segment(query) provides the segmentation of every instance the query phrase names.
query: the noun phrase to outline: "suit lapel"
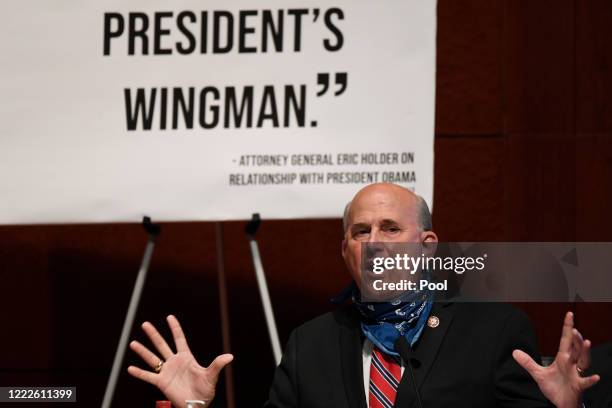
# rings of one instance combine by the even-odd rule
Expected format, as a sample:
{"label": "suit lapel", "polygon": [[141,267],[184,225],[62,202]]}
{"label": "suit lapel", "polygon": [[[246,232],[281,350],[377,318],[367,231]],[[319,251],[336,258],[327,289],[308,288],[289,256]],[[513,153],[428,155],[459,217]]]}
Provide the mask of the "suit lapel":
{"label": "suit lapel", "polygon": [[363,368],[361,333],[358,319],[350,319],[350,321],[344,322],[341,326],[340,339],[339,337],[343,380],[344,386],[349,407],[354,408],[366,408],[367,406],[365,398]]}
{"label": "suit lapel", "polygon": [[[439,325],[434,328],[427,326],[425,327],[421,337],[413,349],[413,367],[416,385],[420,390],[435,360],[446,333],[451,324],[453,317],[453,307],[452,303],[435,303],[429,316],[437,316],[439,320]],[[416,404],[416,397],[407,366],[400,382],[395,407],[410,407]]]}

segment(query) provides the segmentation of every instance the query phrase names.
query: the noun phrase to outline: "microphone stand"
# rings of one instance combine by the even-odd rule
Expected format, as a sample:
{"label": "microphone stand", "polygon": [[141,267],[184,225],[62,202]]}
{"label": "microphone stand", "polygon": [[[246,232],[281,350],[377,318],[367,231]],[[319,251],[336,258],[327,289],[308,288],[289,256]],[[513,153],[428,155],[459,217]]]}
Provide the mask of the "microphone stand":
{"label": "microphone stand", "polygon": [[405,363],[408,369],[410,374],[410,378],[417,400],[417,404],[419,408],[423,408],[420,395],[418,388],[416,384],[414,373],[411,361],[412,349],[410,345],[406,339],[402,335],[395,343],[395,349],[400,355],[402,359]]}

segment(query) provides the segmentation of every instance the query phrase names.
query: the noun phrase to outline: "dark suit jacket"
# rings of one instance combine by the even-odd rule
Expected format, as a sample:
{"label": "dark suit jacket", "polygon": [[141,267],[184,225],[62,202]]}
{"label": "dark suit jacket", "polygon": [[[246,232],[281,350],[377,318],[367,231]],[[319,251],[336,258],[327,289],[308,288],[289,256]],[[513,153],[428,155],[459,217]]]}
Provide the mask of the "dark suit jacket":
{"label": "dark suit jacket", "polygon": [[588,375],[599,374],[601,379],[595,386],[585,392],[585,405],[589,408],[612,408],[612,343],[605,343],[594,347],[591,356],[591,368],[587,373]]}
{"label": "dark suit jacket", "polygon": [[[516,348],[524,350],[539,361],[534,333],[527,317],[515,308],[502,304],[436,303],[431,314],[440,318],[440,325],[435,328],[426,327],[413,352],[412,365],[424,408],[441,407],[548,407],[548,403],[527,373],[513,360],[511,353]],[[266,407],[339,408],[365,408],[362,354],[362,338],[358,314],[352,306],[347,305],[304,324],[292,332],[280,364],[275,373]],[[418,407],[408,371],[406,369],[400,384],[395,407]]]}

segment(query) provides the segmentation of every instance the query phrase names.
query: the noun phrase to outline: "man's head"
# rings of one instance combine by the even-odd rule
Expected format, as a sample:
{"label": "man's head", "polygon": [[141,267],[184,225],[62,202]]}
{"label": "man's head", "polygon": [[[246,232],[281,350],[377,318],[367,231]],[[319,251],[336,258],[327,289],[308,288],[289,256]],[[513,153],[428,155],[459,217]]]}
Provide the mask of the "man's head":
{"label": "man's head", "polygon": [[344,228],[344,238],[342,242],[342,256],[352,277],[359,286],[361,279],[361,244],[365,242],[409,242],[414,243],[437,242],[437,236],[432,230],[431,216],[426,203],[422,198],[406,188],[391,183],[377,183],[366,186],[360,190],[346,207],[343,220]]}

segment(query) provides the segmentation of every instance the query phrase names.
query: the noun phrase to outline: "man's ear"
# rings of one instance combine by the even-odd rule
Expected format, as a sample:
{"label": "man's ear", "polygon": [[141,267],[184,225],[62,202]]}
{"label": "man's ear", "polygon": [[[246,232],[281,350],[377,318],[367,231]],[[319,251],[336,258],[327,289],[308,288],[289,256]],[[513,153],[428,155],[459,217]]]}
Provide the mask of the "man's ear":
{"label": "man's ear", "polygon": [[420,236],[421,242],[426,243],[436,243],[438,242],[438,238],[434,231],[423,231]]}
{"label": "man's ear", "polygon": [[342,241],[341,246],[341,253],[343,258],[344,258],[346,251],[346,250],[348,243],[346,237],[347,236],[345,236]]}
{"label": "man's ear", "polygon": [[423,231],[421,234],[421,241],[424,251],[427,256],[431,256],[435,253],[437,248],[438,238],[436,234],[432,231]]}

